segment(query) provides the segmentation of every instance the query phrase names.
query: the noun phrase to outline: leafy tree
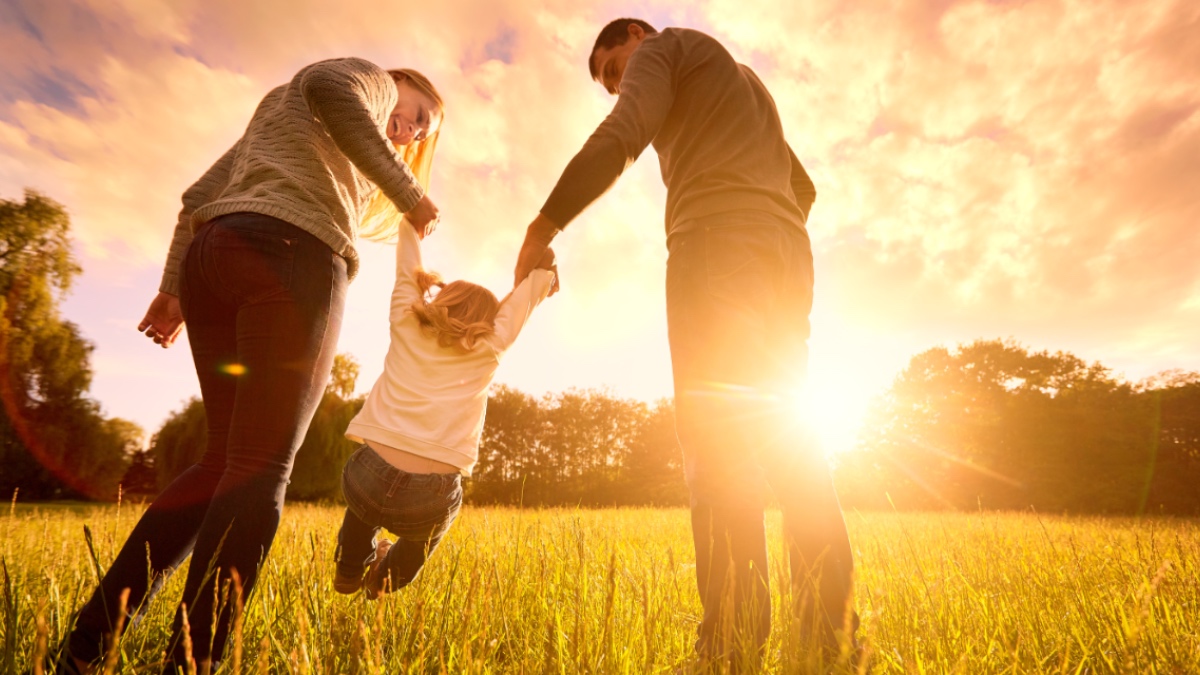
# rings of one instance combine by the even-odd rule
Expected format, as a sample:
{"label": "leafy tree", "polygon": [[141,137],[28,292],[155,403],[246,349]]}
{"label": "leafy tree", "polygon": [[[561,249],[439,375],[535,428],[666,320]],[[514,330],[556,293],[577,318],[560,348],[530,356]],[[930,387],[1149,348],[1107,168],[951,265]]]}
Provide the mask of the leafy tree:
{"label": "leafy tree", "polygon": [[682,453],[677,442],[673,399],[662,399],[649,409],[648,414],[641,419],[630,444],[625,464],[626,468],[625,492],[627,504],[679,505],[688,503],[689,493],[684,479]]}
{"label": "leafy tree", "polygon": [[1200,372],[1167,371],[1144,382],[1139,387],[1140,391],[1152,399],[1159,427],[1158,448],[1161,457],[1180,460],[1200,461]]}
{"label": "leafy tree", "polygon": [[865,453],[842,459],[860,485],[849,490],[876,505],[884,492],[898,508],[1035,508],[1052,511],[1131,512],[1140,509],[1153,474],[1151,447],[1153,416],[1148,400],[1127,383],[1118,382],[1101,364],[1089,364],[1068,353],[1032,352],[1011,341],[977,341],[952,350],[938,347],[916,356],[870,413]]}
{"label": "leafy tree", "polygon": [[1200,481],[1200,373],[1175,371],[1167,371],[1139,385],[1140,394],[1148,401],[1158,433],[1153,444],[1153,477],[1145,494],[1144,509],[1151,511],[1158,509],[1173,513],[1200,513],[1200,492],[1195,488]]}
{"label": "leafy tree", "polygon": [[471,480],[467,485],[467,497],[475,501],[498,503],[522,503],[524,481],[530,475],[539,473],[544,460],[537,445],[541,430],[542,419],[537,400],[529,395],[499,383],[492,387],[489,397],[479,451],[479,460]]}
{"label": "leafy tree", "polygon": [[29,497],[79,496],[112,499],[132,448],[140,444],[141,429],[124,420],[105,420],[98,405],[86,395],[91,382],[90,356],[93,348],[81,335],[76,325],[62,318],[57,306],[80,269],[70,250],[69,218],[61,205],[35,192],[27,191],[23,202],[0,200],[0,402],[0,464],[5,466],[0,490],[20,489]]}
{"label": "leafy tree", "polygon": [[151,439],[149,451],[157,478],[157,486],[160,491],[202,457],[207,445],[207,422],[202,400],[197,397],[190,397],[179,410],[171,413]]}
{"label": "leafy tree", "polygon": [[333,364],[329,383],[326,389],[327,393],[333,394],[344,400],[348,400],[353,397],[354,392],[360,371],[360,367],[356,359],[350,354],[336,354]]}
{"label": "leafy tree", "polygon": [[558,505],[675,504],[686,503],[686,493],[674,431],[673,407],[665,400],[652,408],[643,402],[617,398],[602,390],[572,390],[538,399],[499,384],[491,392],[480,451],[480,460],[467,494],[470,501],[516,504]]}
{"label": "leafy tree", "polygon": [[555,458],[556,481],[547,485],[560,492],[559,499],[597,505],[621,502],[622,481],[627,478],[624,472],[631,444],[641,424],[648,415],[648,407],[642,402],[614,397],[603,391],[589,390],[569,390],[545,400],[545,424],[542,442],[549,450],[549,456]]}
{"label": "leafy tree", "polygon": [[153,456],[148,449],[140,449],[132,454],[129,466],[121,480],[121,486],[124,494],[137,495],[152,495],[157,493],[157,477],[154,465]]}

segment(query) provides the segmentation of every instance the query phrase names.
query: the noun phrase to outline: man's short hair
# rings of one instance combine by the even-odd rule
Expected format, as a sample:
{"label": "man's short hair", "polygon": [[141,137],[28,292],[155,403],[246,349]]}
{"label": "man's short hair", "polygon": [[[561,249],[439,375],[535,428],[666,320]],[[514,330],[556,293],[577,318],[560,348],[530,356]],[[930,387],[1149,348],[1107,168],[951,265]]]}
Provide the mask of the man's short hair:
{"label": "man's short hair", "polygon": [[610,22],[601,30],[589,55],[589,71],[594,81],[598,75],[593,57],[599,48],[609,49],[623,44],[629,39],[628,29],[629,25],[638,25],[648,34],[654,34],[659,32],[645,21],[633,18],[620,18]]}

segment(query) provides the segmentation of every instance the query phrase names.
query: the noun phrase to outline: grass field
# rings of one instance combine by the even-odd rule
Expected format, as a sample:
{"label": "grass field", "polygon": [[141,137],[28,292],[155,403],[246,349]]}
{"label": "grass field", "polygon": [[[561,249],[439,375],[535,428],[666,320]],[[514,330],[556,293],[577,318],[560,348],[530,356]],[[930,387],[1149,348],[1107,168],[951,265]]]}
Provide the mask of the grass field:
{"label": "grass field", "polygon": [[[341,512],[333,507],[290,505],[256,593],[246,609],[238,656],[228,656],[220,672],[376,673],[652,673],[687,672],[698,612],[687,513],[681,510],[517,510],[468,507],[417,583],[376,603],[331,593],[331,554]],[[1200,673],[1200,523],[1188,520],[1063,518],[1020,514],[846,514],[857,560],[857,606],[873,673]],[[82,537],[84,524],[91,527],[102,566],[108,563],[140,512],[133,505],[63,508],[18,505],[0,518],[3,594],[0,600],[0,673],[23,672],[35,652],[57,643],[97,578]],[[176,574],[140,624],[128,632],[120,646],[120,672],[149,672],[165,645],[184,575]],[[776,618],[767,658],[766,672],[812,671],[776,596]],[[778,513],[769,513],[774,575],[781,567]],[[776,575],[772,590],[777,596],[784,587]]]}

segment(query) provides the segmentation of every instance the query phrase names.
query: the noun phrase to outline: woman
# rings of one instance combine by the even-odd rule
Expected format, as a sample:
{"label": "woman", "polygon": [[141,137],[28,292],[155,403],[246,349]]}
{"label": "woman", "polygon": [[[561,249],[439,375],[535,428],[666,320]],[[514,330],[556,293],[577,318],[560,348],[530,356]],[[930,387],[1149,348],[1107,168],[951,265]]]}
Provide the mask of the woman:
{"label": "woman", "polygon": [[[340,328],[345,289],[358,268],[354,244],[358,234],[383,241],[396,238],[403,216],[423,238],[436,226],[439,211],[425,192],[443,112],[442,98],[426,78],[413,70],[384,70],[359,58],[323,61],[302,69],[290,82],[271,91],[258,106],[243,137],[186,192],[158,294],[138,328],[165,349],[175,341],[185,320],[207,415],[208,443],[204,456],[167,487],[147,509],[93,595],[81,611],[58,664],[61,672],[91,672],[127,616],[135,621],[168,572],[193,555],[163,672],[175,673],[192,656],[201,674],[215,668],[229,635],[233,600],[214,601],[214,583],[221,598],[249,595],[277,529],[295,452],[303,439],[329,376]],[[147,580],[147,555],[154,578]]]}

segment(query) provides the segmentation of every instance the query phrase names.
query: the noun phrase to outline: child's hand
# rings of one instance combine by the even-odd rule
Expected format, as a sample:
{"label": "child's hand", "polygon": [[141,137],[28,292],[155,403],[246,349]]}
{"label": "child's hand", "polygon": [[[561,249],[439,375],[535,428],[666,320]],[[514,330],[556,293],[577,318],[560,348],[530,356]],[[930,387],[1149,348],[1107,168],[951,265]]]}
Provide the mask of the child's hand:
{"label": "child's hand", "polygon": [[557,268],[556,261],[556,257],[553,249],[548,247],[537,264],[536,268],[550,271],[554,274],[554,278],[549,295],[551,296],[560,290],[559,274]]}
{"label": "child's hand", "polygon": [[436,229],[440,216],[438,208],[426,193],[412,209],[404,215],[415,230],[418,236],[422,240]]}
{"label": "child's hand", "polygon": [[406,218],[405,221],[412,226],[416,233],[419,240],[423,240],[435,231],[440,221],[440,215],[422,226],[419,226]]}
{"label": "child's hand", "polygon": [[514,288],[522,282],[536,266],[551,242],[560,230],[547,218],[543,214],[539,214],[527,228],[525,238],[520,249],[514,271]]}

